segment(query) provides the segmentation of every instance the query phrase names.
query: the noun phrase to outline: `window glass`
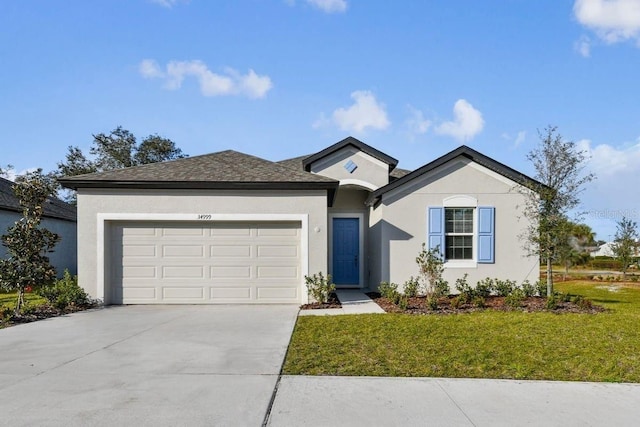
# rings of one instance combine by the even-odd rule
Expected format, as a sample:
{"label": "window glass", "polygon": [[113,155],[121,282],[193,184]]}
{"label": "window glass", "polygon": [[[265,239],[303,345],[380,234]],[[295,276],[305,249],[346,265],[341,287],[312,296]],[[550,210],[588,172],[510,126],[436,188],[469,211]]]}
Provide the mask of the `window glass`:
{"label": "window glass", "polygon": [[445,232],[446,236],[445,245],[445,256],[447,260],[473,260],[473,256],[474,208],[445,208]]}

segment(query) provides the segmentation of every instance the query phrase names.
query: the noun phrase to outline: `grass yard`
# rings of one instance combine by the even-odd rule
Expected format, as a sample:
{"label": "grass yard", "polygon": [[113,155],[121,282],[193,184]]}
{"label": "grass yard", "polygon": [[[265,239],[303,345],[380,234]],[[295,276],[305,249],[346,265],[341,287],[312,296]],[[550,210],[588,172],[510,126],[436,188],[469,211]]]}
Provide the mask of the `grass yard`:
{"label": "grass yard", "polygon": [[[640,288],[604,283],[576,281],[557,284],[556,290],[585,296],[611,310],[598,314],[567,314],[508,312],[483,312],[453,315],[426,315],[418,316],[401,314],[299,317],[289,348],[284,368],[284,374],[327,375],[460,377],[626,382],[640,382]],[[608,286],[617,287],[616,291],[609,290]]]}
{"label": "grass yard", "polygon": [[[0,310],[7,308],[11,309],[11,310],[15,309],[17,298],[17,293],[13,292],[9,293],[1,292],[0,295]],[[34,293],[25,293],[25,303],[28,305],[38,305],[46,303],[46,300]]]}

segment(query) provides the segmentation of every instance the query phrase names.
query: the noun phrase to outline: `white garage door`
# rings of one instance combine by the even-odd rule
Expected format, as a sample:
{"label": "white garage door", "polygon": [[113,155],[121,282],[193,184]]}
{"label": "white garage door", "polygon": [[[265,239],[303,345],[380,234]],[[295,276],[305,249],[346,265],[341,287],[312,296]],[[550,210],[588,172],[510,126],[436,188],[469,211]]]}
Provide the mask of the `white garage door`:
{"label": "white garage door", "polygon": [[109,280],[111,290],[112,302],[125,304],[186,303],[301,303],[301,276],[300,223],[280,222],[265,222],[261,223],[237,222],[204,223],[175,222],[154,223],[148,222],[131,222],[127,223],[111,223],[111,276]]}

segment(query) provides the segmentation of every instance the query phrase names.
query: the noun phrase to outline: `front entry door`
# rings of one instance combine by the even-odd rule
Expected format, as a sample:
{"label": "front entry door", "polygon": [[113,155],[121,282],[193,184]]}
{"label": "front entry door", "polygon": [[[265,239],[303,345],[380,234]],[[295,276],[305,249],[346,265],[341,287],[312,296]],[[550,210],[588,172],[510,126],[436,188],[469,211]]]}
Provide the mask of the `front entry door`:
{"label": "front entry door", "polygon": [[359,273],[360,271],[360,264],[359,243],[360,239],[359,232],[359,218],[333,218],[333,243],[332,247],[333,265],[333,282],[337,285],[359,285],[360,281]]}

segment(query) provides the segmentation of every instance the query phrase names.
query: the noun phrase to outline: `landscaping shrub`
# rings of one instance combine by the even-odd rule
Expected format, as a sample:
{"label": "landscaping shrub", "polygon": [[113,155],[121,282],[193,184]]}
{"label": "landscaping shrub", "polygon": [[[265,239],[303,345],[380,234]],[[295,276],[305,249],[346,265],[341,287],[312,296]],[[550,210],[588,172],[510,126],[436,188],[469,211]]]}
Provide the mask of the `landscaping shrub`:
{"label": "landscaping shrub", "polygon": [[516,286],[515,282],[510,280],[505,280],[495,279],[495,291],[498,296],[506,297],[513,291]]}
{"label": "landscaping shrub", "polygon": [[514,288],[505,298],[505,304],[509,307],[513,309],[520,308],[526,296],[523,290],[519,288]]}
{"label": "landscaping shrub", "polygon": [[379,292],[382,297],[387,298],[390,300],[394,300],[396,294],[398,294],[398,285],[393,283],[387,282],[382,282],[379,286]]}
{"label": "landscaping shrub", "polygon": [[558,299],[557,294],[554,294],[547,297],[547,302],[546,300],[545,308],[548,310],[553,310],[557,308],[558,306]]}
{"label": "landscaping shrub", "polygon": [[412,277],[404,283],[404,287],[403,292],[406,297],[410,298],[415,297],[418,295],[420,287],[419,279]]}
{"label": "landscaping shrub", "polygon": [[432,296],[427,296],[426,301],[427,306],[432,310],[434,311],[438,309],[438,297],[431,295]]}
{"label": "landscaping shrub", "polygon": [[465,303],[471,301],[474,295],[474,291],[467,282],[467,278],[468,274],[465,273],[463,277],[456,279],[455,289],[459,292],[459,296]]}
{"label": "landscaping shrub", "polygon": [[536,295],[536,290],[535,286],[531,284],[528,280],[526,280],[522,283],[521,288],[526,298],[527,297],[531,297]]}
{"label": "landscaping shrub", "polygon": [[437,296],[445,296],[449,295],[450,291],[450,288],[448,282],[442,278],[436,282],[435,285],[435,292]]}
{"label": "landscaping shrub", "polygon": [[580,295],[578,295],[573,298],[573,302],[581,309],[583,310],[590,309],[594,306],[591,300]]}
{"label": "landscaping shrub", "polygon": [[622,263],[619,261],[610,257],[596,257],[590,261],[590,268],[595,269],[603,269],[620,270],[622,267]]}
{"label": "landscaping shrub", "polygon": [[322,303],[326,303],[331,292],[335,291],[335,285],[331,281],[331,276],[327,275],[325,278],[321,272],[317,273],[312,276],[305,276],[305,281],[307,288],[308,295],[312,297],[316,302]]}
{"label": "landscaping shrub", "polygon": [[481,296],[478,295],[474,297],[473,301],[473,305],[477,307],[478,308],[483,308],[486,306],[485,302],[485,298]]}
{"label": "landscaping shrub", "polygon": [[46,299],[53,306],[59,310],[64,310],[70,307],[87,307],[93,304],[87,293],[78,285],[77,276],[72,276],[68,270],[65,270],[63,278],[55,281],[52,285],[43,286],[37,290],[37,294]]}
{"label": "landscaping shrub", "polygon": [[465,301],[465,300],[461,293],[460,295],[453,297],[450,301],[450,305],[452,309],[456,309],[460,308]]}
{"label": "landscaping shrub", "polygon": [[538,296],[542,297],[546,296],[547,292],[547,287],[546,280],[540,280],[535,283],[536,292]]}
{"label": "landscaping shrub", "polygon": [[444,284],[446,283],[442,278],[442,274],[444,270],[443,261],[438,247],[427,250],[425,245],[423,242],[422,248],[416,259],[418,266],[420,278],[424,287],[425,295],[428,299],[434,297],[437,301],[437,297],[445,295],[443,293]]}
{"label": "landscaping shrub", "polygon": [[408,308],[408,296],[406,295],[402,295],[398,294],[399,296],[397,303],[396,303],[400,309],[404,311],[405,310]]}
{"label": "landscaping shrub", "polygon": [[494,290],[494,280],[488,277],[484,279],[477,282],[474,294],[483,298],[489,297]]}

